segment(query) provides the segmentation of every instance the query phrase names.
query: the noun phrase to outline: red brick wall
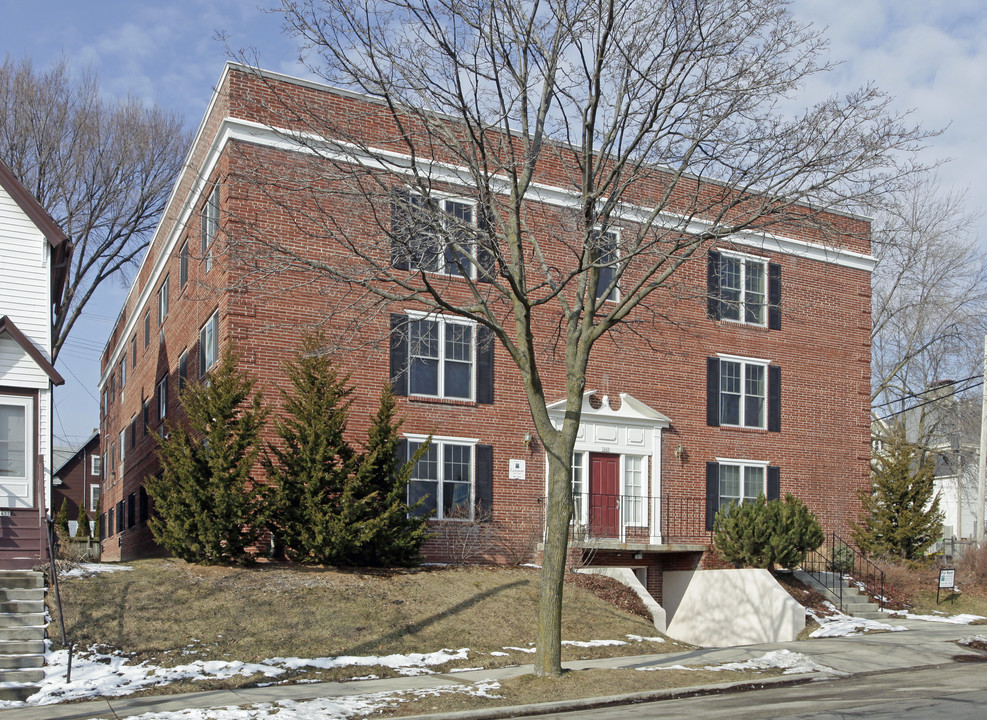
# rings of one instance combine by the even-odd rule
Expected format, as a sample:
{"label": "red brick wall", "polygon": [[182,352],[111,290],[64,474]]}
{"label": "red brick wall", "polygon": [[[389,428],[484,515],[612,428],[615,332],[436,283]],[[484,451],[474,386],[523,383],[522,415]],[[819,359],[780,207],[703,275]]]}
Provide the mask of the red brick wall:
{"label": "red brick wall", "polygon": [[[672,419],[663,442],[662,492],[692,510],[684,522],[683,541],[709,542],[702,522],[706,462],[721,457],[765,460],[781,469],[781,492],[801,496],[827,529],[844,530],[857,505],[857,490],[868,485],[869,434],[870,278],[867,272],[785,254],[767,255],[782,267],[783,319],[781,331],[710,320],[705,311],[706,254],[685,262],[674,282],[653,297],[661,316],[643,309],[632,314],[628,324],[597,344],[588,372],[587,389],[630,394]],[[414,303],[362,305],[353,291],[289,266],[265,277],[250,272],[249,258],[224,256],[224,238],[218,240],[216,266],[206,275],[198,256],[200,195],[188,196],[192,181],[183,182],[179,195],[193,210],[167,263],[172,298],[159,343],[156,287],[147,306],[138,309],[135,299],[150,276],[150,262],[142,268],[110,343],[109,353],[124,342],[130,366],[130,337],[118,336],[129,313],[152,311],[151,345],[144,350],[142,321],[137,323],[138,361],[103,421],[104,438],[111,441],[140,409],[143,398],[151,397],[151,431],[128,450],[124,471],[108,467],[104,508],[136,491],[147,475],[155,472],[153,433],[158,430],[155,383],[169,373],[169,418],[177,418],[177,370],[179,354],[188,347],[190,380],[198,374],[198,331],[214,309],[219,311],[221,348],[233,343],[242,354],[242,367],[256,379],[268,402],[277,409],[285,379],[281,367],[306,328],[325,329],[333,345],[334,358],[356,388],[349,431],[354,443],[361,443],[388,373],[388,313],[414,309]],[[494,521],[484,556],[506,560],[519,552],[540,521],[545,484],[545,457],[537,441],[526,447],[523,436],[536,434],[516,367],[502,348],[495,349],[495,404],[401,398],[405,432],[475,438],[494,447]],[[229,143],[206,185],[221,181],[223,230],[247,243],[259,232],[314,255],[332,250],[315,242],[319,229],[311,224],[301,233],[282,206],[265,196],[275,189],[251,183],[261,168],[271,176],[288,178],[308,161],[304,156],[251,144]],[[705,358],[718,352],[765,359],[782,368],[782,432],[706,426]],[[255,95],[270,96],[257,79],[234,71],[228,78],[233,97],[218,104],[192,157],[200,163],[225,110],[259,120],[282,121],[258,107]],[[316,110],[335,113],[385,146],[392,130],[377,107],[305,87],[290,90],[306,96]],[[367,204],[334,196],[332,229],[386,252]],[[104,543],[106,559],[131,557],[152,551],[149,534],[140,526]],[[867,253],[866,222],[833,215],[831,225],[845,231],[832,243]],[[550,402],[565,396],[565,365],[547,353],[540,358],[546,397]],[[527,210],[529,224],[547,235],[570,222],[559,208],[531,205]],[[461,554],[461,528],[430,541],[425,550],[430,561],[451,561]],[[538,311],[533,331],[547,348],[558,323],[554,309]],[[185,237],[190,239],[189,285],[178,288],[178,251]],[[346,179],[313,178],[309,185],[325,191],[353,189]],[[525,480],[507,478],[508,459],[527,459]],[[799,226],[789,236],[815,242],[827,239],[817,230]],[[465,292],[457,278],[437,278],[454,297]],[[544,182],[561,181],[562,167],[546,163]],[[548,243],[545,251],[564,264],[565,249]],[[167,231],[180,215],[173,211],[162,227]],[[680,443],[684,451],[680,459],[673,452]],[[449,524],[433,523],[437,532]]]}

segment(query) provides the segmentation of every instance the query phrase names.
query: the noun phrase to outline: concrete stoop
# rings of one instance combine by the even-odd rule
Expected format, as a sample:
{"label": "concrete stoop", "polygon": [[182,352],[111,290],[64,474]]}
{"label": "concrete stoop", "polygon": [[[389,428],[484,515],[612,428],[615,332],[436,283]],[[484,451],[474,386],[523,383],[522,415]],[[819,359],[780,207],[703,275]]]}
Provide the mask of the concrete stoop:
{"label": "concrete stoop", "polygon": [[[841,578],[842,590],[842,610],[845,614],[865,619],[887,619],[887,614],[881,612],[878,604],[870,597],[862,593],[852,580]],[[811,575],[802,570],[797,570],[793,573],[795,578],[818,591],[828,600],[840,608],[840,599],[836,592],[827,587]],[[836,576],[830,574],[831,585],[836,583]]]}
{"label": "concrete stoop", "polygon": [[38,684],[44,677],[46,624],[44,575],[34,571],[0,571],[0,700],[23,700],[38,691]]}

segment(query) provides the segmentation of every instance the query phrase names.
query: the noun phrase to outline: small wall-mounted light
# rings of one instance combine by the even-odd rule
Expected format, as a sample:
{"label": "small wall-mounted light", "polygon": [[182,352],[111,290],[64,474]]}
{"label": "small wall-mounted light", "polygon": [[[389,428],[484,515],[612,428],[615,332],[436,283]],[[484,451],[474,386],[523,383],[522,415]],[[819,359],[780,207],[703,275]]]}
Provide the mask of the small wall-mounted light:
{"label": "small wall-mounted light", "polygon": [[684,448],[682,444],[678,444],[674,452],[676,458],[681,459],[684,454]]}
{"label": "small wall-mounted light", "polygon": [[638,560],[643,559],[643,552],[638,551],[640,552],[635,552],[633,556],[633,559]]}
{"label": "small wall-mounted light", "polygon": [[524,438],[523,442],[526,449],[530,449],[531,441],[531,436],[530,432],[526,432],[524,436]]}

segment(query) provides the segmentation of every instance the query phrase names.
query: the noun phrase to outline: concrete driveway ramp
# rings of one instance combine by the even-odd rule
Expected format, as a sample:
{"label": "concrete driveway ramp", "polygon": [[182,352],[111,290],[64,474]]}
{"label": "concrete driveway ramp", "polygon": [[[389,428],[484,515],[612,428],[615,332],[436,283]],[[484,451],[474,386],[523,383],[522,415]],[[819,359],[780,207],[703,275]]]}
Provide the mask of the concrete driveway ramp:
{"label": "concrete driveway ramp", "polygon": [[716,647],[793,641],[805,626],[805,610],[774,579],[768,571],[753,569],[731,569],[726,570],[669,571],[663,572],[662,603],[668,617],[667,636],[696,645]]}

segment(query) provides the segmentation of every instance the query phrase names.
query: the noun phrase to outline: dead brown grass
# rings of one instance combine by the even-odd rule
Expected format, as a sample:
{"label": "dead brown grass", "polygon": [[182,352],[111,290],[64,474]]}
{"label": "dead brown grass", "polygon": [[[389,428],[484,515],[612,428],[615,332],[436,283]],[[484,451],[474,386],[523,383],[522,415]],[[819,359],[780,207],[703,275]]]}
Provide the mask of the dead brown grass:
{"label": "dead brown grass", "polygon": [[965,562],[962,558],[956,563],[958,594],[945,589],[938,593],[939,599],[937,603],[937,589],[940,565],[925,566],[911,563],[898,563],[884,562],[879,565],[885,572],[885,596],[890,600],[886,604],[888,608],[919,614],[943,613],[954,614],[971,614],[987,617],[987,584],[978,576],[978,569],[987,563],[987,552],[983,548],[979,551],[968,550],[966,555],[975,555]]}
{"label": "dead brown grass", "polygon": [[958,581],[963,585],[974,586],[987,591],[987,543],[977,547],[967,547],[956,562]]}
{"label": "dead brown grass", "polygon": [[[493,667],[530,662],[531,655],[503,647],[528,647],[535,639],[538,571],[524,568],[433,568],[396,572],[345,572],[327,569],[271,565],[248,568],[204,567],[173,560],[150,560],[133,563],[133,571],[64,580],[61,587],[69,637],[80,647],[96,645],[119,650],[139,660],[167,666],[198,660],[235,660],[254,662],[277,656],[318,657],[345,655],[376,655],[470,648],[470,659],[432,668],[439,671],[472,666]],[[564,640],[625,639],[628,634],[652,637],[659,635],[650,622],[622,611],[578,586],[565,586]],[[638,642],[600,648],[564,648],[564,659],[670,652],[687,646],[669,642]],[[301,673],[297,679],[340,680],[371,673],[386,677],[391,671],[377,666]],[[254,682],[254,678],[224,681],[224,688]]]}

